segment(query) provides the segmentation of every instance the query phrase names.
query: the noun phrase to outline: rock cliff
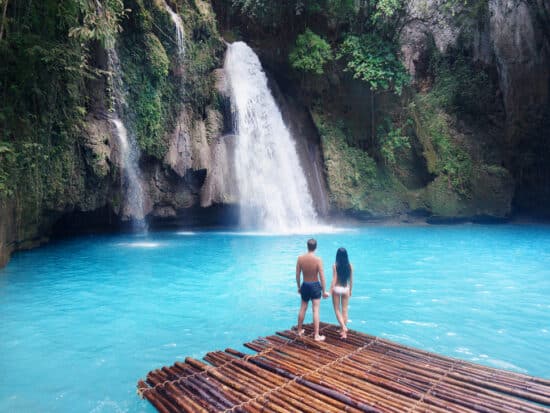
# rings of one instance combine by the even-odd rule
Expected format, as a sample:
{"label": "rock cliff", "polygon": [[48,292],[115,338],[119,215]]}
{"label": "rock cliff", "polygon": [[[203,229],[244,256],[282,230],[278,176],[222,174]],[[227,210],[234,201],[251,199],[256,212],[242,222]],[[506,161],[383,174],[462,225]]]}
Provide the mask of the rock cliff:
{"label": "rock cliff", "polygon": [[[227,40],[241,37],[255,48],[270,79],[270,85],[285,120],[297,140],[296,145],[319,215],[345,215],[367,219],[396,218],[407,220],[420,216],[434,222],[454,220],[503,220],[518,214],[550,215],[550,141],[550,8],[545,0],[490,0],[474,5],[467,2],[450,11],[443,0],[409,1],[399,36],[402,61],[413,79],[409,90],[400,96],[386,92],[376,93],[346,72],[336,60],[323,75],[301,75],[289,65],[288,56],[301,29],[309,25],[335,44],[348,27],[322,11],[306,22],[297,7],[285,26],[261,25],[231,9],[231,2],[218,0],[211,3],[200,0],[171,1],[127,0],[128,11],[116,41],[129,105],[121,115],[140,150],[139,167],[142,179],[144,212],[152,226],[235,224],[238,198],[234,167],[235,139],[230,99],[222,67],[225,48],[219,27]],[[23,145],[24,156],[18,158],[13,131],[0,142],[0,160],[6,165],[26,170],[7,185],[6,171],[0,167],[0,266],[6,263],[12,251],[31,247],[46,241],[48,237],[92,230],[125,230],[130,224],[122,209],[127,183],[122,172],[119,144],[110,121],[113,111],[112,71],[108,64],[106,46],[94,41],[86,50],[95,73],[78,81],[86,92],[72,108],[83,120],[69,124],[71,129],[54,124],[46,143]],[[180,14],[185,32],[185,57],[177,53],[173,22],[167,7]],[[452,103],[446,96],[453,87]],[[383,142],[393,144],[389,153]]]}

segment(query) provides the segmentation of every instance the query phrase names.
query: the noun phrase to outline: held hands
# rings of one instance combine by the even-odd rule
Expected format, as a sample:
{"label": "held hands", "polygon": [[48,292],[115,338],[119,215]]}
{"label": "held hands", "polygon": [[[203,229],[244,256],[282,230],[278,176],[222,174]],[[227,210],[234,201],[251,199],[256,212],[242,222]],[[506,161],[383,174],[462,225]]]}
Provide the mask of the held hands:
{"label": "held hands", "polygon": [[327,298],[330,296],[330,293],[326,292],[323,292],[322,297],[326,299]]}

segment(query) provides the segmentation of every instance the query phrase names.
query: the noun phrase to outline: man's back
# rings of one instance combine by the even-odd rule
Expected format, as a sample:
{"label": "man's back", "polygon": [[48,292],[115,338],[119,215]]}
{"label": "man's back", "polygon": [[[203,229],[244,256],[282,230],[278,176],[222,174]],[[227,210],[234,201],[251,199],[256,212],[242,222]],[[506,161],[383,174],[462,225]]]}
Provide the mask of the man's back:
{"label": "man's back", "polygon": [[312,252],[308,252],[298,258],[298,264],[302,272],[304,282],[311,282],[318,281],[318,275],[322,266],[321,259],[313,254]]}

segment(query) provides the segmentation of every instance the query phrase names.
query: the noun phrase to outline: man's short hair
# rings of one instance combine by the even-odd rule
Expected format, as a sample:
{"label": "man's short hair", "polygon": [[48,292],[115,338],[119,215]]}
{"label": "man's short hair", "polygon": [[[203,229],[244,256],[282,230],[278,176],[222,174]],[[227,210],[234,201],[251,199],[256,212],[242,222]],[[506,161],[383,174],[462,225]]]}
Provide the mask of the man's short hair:
{"label": "man's short hair", "polygon": [[307,241],[307,245],[308,251],[313,251],[315,250],[317,246],[317,242],[316,240],[312,238]]}

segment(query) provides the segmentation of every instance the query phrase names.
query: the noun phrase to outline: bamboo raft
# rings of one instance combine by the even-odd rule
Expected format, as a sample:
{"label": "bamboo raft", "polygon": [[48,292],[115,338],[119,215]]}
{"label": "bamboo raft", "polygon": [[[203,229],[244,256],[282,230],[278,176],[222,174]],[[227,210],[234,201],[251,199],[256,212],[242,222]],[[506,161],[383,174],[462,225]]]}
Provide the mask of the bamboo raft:
{"label": "bamboo raft", "polygon": [[145,398],[160,412],[271,412],[275,413],[298,412],[393,412],[397,413],[408,412],[503,412],[550,413],[550,380],[496,369],[438,355],[351,330],[346,340],[340,340],[336,325],[322,324],[321,332],[326,336],[326,342],[319,343],[312,340],[312,325],[306,326],[306,335],[300,338],[292,331],[279,332],[274,336],[258,339],[244,345],[257,353],[247,354],[230,349],[208,353],[204,358],[207,363],[192,358],[149,372],[146,379],[138,381],[138,393]]}

